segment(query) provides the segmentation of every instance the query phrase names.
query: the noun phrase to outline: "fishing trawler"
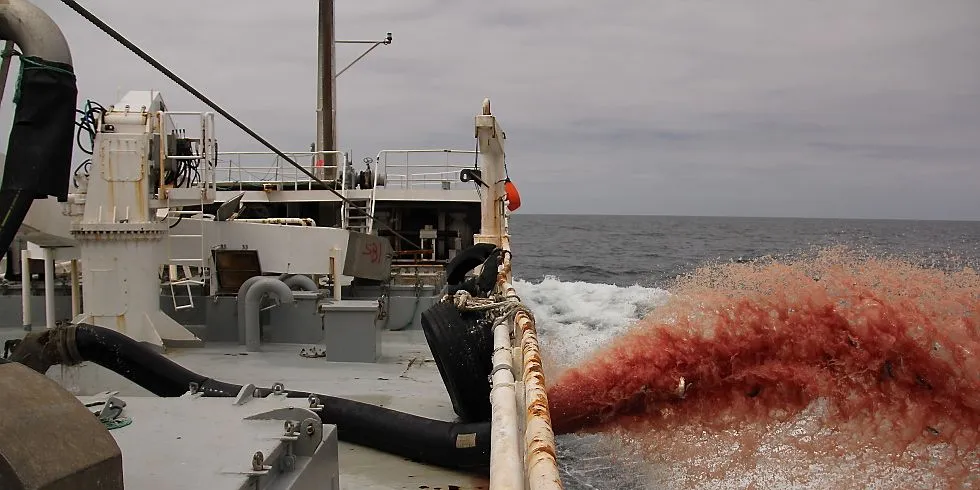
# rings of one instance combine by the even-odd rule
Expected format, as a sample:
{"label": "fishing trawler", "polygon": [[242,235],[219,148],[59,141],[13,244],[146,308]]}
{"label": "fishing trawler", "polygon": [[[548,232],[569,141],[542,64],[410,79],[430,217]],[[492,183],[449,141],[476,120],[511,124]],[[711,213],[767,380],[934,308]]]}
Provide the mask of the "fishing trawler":
{"label": "fishing trawler", "polygon": [[[17,106],[0,189],[0,245],[9,249],[2,307],[8,322],[20,310],[20,324],[1,329],[6,351],[0,363],[0,488],[277,488],[561,488],[533,317],[512,287],[508,216],[521,201],[505,170],[505,135],[487,99],[474,119],[476,151],[384,150],[355,170],[350,156],[336,150],[333,115],[332,2],[321,2],[321,56],[317,143],[312,151],[287,153],[279,150],[74,1],[64,3],[186,89],[214,111],[171,111],[158,91],[131,91],[108,107],[88,102],[75,121],[76,89],[69,46],[52,19],[26,0],[0,3],[0,37],[17,45],[22,66]],[[269,148],[270,153],[217,152],[216,112]],[[70,164],[77,126],[88,132],[90,159],[72,170]],[[33,268],[38,261],[44,286],[42,295],[34,295]],[[456,156],[477,159],[474,166],[451,162]],[[250,158],[273,158],[265,167],[244,161]]]}

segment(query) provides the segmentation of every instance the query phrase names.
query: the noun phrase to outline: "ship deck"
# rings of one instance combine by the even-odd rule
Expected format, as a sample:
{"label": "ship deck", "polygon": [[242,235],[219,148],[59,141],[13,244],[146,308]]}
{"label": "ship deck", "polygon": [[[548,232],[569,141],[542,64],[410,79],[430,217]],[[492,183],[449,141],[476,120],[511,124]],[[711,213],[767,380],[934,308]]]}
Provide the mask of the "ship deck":
{"label": "ship deck", "polygon": [[[421,330],[383,331],[382,355],[377,363],[355,363],[329,362],[322,358],[305,358],[298,354],[305,345],[287,344],[263,344],[263,352],[246,353],[244,347],[230,343],[210,343],[205,347],[174,350],[167,354],[172,360],[197,373],[223,381],[267,387],[279,381],[288,389],[317,392],[366,402],[409,413],[436,419],[452,420],[456,417]],[[419,464],[375,450],[341,442],[339,446],[340,485],[344,489],[487,489],[490,481],[480,477]],[[95,365],[84,365],[76,368],[53,367],[47,374],[78,395],[89,395],[108,390],[119,390],[118,398],[153,395],[118,375]],[[18,328],[1,328],[0,340],[23,338],[24,332]],[[124,465],[124,472],[139,471]]]}

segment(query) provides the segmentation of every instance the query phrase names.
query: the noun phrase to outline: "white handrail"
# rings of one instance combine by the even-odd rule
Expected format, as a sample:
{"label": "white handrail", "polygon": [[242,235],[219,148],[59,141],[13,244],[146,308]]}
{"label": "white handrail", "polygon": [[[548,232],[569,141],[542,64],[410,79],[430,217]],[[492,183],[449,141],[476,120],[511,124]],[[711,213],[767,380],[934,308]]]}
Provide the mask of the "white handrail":
{"label": "white handrail", "polygon": [[[414,177],[426,174],[420,173],[413,173],[408,169],[447,169],[443,173],[447,175],[454,173],[466,168],[472,168],[472,165],[462,165],[449,162],[450,155],[475,155],[479,153],[475,150],[437,149],[390,149],[380,151],[377,155],[376,160],[377,166],[376,171],[385,177],[385,187],[391,187],[390,183],[400,183],[402,188],[413,188],[415,183],[433,183],[441,181],[427,182],[420,182]],[[446,155],[446,162],[441,164],[424,163],[412,164],[409,160],[409,155],[420,155]],[[405,155],[405,163],[396,166],[404,169],[404,174],[389,174],[389,158],[393,155]],[[397,182],[388,177],[397,175],[404,178]],[[456,179],[447,179],[452,183]]]}
{"label": "white handrail", "polygon": [[[269,151],[223,151],[217,153],[217,157],[227,157],[219,160],[216,166],[216,173],[220,172],[227,176],[227,180],[222,180],[222,183],[249,184],[294,184],[298,190],[301,185],[313,190],[314,179],[310,178],[299,169],[285,161],[277,153]],[[288,157],[298,163],[302,158],[330,155],[341,155],[345,152],[335,150],[313,151],[307,151],[282,152]],[[267,157],[273,157],[273,165],[242,165],[242,158],[250,156]],[[306,169],[315,174],[318,169],[336,169],[339,165],[325,165],[319,166],[315,161],[310,163]],[[256,176],[260,172],[266,172],[262,177]]]}

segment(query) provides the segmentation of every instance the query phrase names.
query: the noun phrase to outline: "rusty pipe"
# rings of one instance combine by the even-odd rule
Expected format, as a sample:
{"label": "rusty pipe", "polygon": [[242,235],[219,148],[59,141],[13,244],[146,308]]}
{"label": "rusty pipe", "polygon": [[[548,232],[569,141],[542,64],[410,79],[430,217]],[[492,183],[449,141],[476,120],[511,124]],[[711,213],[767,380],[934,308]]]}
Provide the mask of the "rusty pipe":
{"label": "rusty pipe", "polygon": [[530,490],[563,488],[558,471],[556,450],[543,371],[534,321],[524,310],[516,312],[514,323],[520,332],[523,363],[523,377],[525,393],[526,426],[525,431],[525,460]]}
{"label": "rusty pipe", "polygon": [[[520,353],[524,394],[525,423],[524,432],[524,462],[529,490],[562,489],[558,468],[556,450],[546,389],[546,385],[534,320],[527,310],[521,309],[514,314],[512,327],[515,337],[520,341]],[[517,301],[517,293],[510,281],[511,262],[509,253],[505,255],[498,285],[500,290],[508,300]]]}

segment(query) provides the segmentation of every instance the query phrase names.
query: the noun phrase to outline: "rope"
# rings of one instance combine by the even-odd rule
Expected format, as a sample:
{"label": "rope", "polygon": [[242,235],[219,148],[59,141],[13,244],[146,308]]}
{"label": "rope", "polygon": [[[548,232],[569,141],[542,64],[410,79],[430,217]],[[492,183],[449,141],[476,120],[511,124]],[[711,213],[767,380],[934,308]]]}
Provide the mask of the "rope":
{"label": "rope", "polygon": [[207,105],[240,129],[284,160],[313,181],[321,185],[349,206],[361,211],[385,228],[398,238],[403,240],[413,247],[422,248],[398,232],[385,221],[375,217],[368,208],[357,205],[300,165],[257,133],[212,101],[202,93],[168,69],[96,16],[87,10],[74,0],[62,0],[63,3],[142,59]]}
{"label": "rope", "polygon": [[15,50],[3,51],[0,56],[5,57],[20,57],[21,63],[13,97],[14,104],[18,104],[21,96],[21,86],[24,73],[28,70],[38,70],[64,74],[70,76],[74,80],[75,75],[70,66],[66,64],[46,61],[42,58],[35,56],[27,56]]}
{"label": "rope", "polygon": [[452,296],[452,300],[455,306],[461,311],[486,311],[497,310],[496,315],[494,317],[493,328],[513,317],[519,312],[523,312],[533,320],[534,319],[532,311],[516,296],[510,296],[503,299],[496,300],[488,298],[474,298],[471,294],[464,290],[459,290]]}
{"label": "rope", "polygon": [[464,290],[460,290],[455,293],[453,297],[454,304],[460,311],[486,311],[501,307],[511,303],[511,301],[495,301],[491,299],[481,298],[475,298],[468,292]]}
{"label": "rope", "polygon": [[108,429],[106,430],[112,430],[128,426],[132,423],[131,419],[124,417],[120,417],[112,420],[102,421],[103,425]]}

